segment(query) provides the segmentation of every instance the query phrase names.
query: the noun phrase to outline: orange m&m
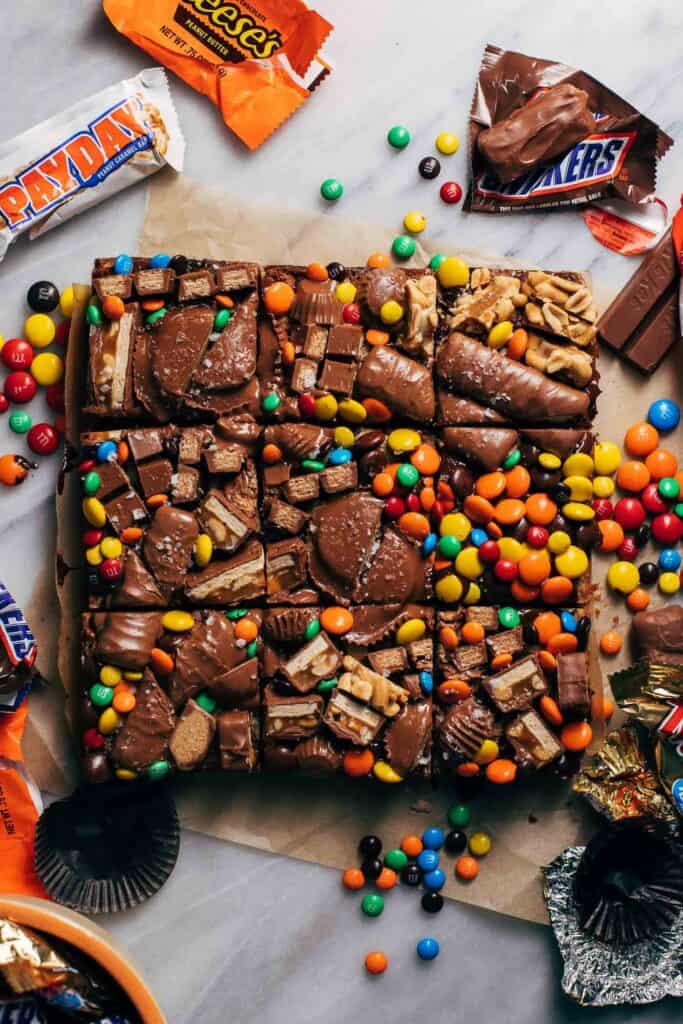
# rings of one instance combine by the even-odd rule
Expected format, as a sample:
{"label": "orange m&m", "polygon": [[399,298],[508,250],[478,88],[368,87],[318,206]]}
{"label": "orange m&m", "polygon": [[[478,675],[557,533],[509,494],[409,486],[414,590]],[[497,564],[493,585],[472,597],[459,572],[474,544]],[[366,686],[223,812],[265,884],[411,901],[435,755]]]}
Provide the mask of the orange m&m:
{"label": "orange m&m", "polygon": [[635,460],[622,462],[618,469],[616,478],[618,486],[623,490],[631,492],[637,492],[642,490],[649,483],[651,474],[649,468],[645,463]]}
{"label": "orange m&m", "polygon": [[369,774],[372,770],[375,761],[374,756],[370,750],[366,749],[362,750],[350,750],[345,753],[343,763],[344,772],[351,777],[363,777]]}
{"label": "orange m&m", "polygon": [[342,882],[345,888],[352,890],[359,890],[365,885],[365,878],[362,871],[358,868],[349,868],[344,871],[342,877]]}
{"label": "orange m&m", "polygon": [[569,723],[562,728],[560,735],[560,739],[565,749],[575,752],[579,752],[585,750],[592,740],[592,729],[588,722],[582,721]]}
{"label": "orange m&m", "polygon": [[352,613],[347,609],[340,606],[330,606],[323,610],[320,617],[320,624],[325,631],[334,635],[342,635],[348,632],[352,628],[354,620]]}
{"label": "orange m&m", "polygon": [[639,422],[629,427],[624,438],[624,446],[629,455],[639,458],[646,456],[656,449],[659,442],[659,435],[657,430],[647,422]]}
{"label": "orange m&m", "polygon": [[455,865],[455,874],[462,880],[470,881],[474,879],[477,875],[479,871],[479,865],[477,860],[469,855],[465,855],[458,858]]}
{"label": "orange m&m", "polygon": [[496,784],[507,784],[513,782],[516,776],[517,770],[516,764],[511,760],[503,758],[498,758],[489,763],[486,767],[486,776],[489,781]]}
{"label": "orange m&m", "polygon": [[294,300],[294,292],[291,286],[285,282],[279,281],[268,286],[263,293],[263,297],[266,308],[271,314],[279,315],[283,315],[287,313],[291,307]]}

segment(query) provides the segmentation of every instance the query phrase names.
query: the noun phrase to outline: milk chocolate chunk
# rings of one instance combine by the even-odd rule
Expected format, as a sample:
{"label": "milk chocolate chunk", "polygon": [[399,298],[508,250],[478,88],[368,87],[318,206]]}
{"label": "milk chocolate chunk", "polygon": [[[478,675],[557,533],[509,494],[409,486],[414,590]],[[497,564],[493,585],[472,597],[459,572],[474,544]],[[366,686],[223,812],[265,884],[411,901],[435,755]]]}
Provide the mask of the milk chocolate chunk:
{"label": "milk chocolate chunk", "polygon": [[567,716],[580,717],[588,717],[590,709],[590,691],[588,681],[588,666],[586,653],[581,652],[557,655],[557,685],[558,703],[562,712]]}
{"label": "milk chocolate chunk", "polygon": [[447,712],[440,726],[438,737],[439,743],[445,750],[469,759],[473,757],[486,739],[496,739],[500,734],[501,728],[493,713],[480,702],[471,697],[451,707]]}
{"label": "milk chocolate chunk", "polygon": [[326,633],[322,632],[309,641],[287,660],[282,663],[281,671],[286,680],[300,693],[307,693],[314,689],[321,681],[333,678],[342,663],[342,658],[339,651]]}
{"label": "milk chocolate chunk", "polygon": [[316,775],[334,773],[340,769],[342,762],[342,755],[332,744],[328,739],[318,736],[314,736],[301,742],[295,747],[295,754],[298,768],[308,774]]}
{"label": "milk chocolate chunk", "polygon": [[244,649],[237,646],[233,624],[220,612],[208,611],[196,619],[192,630],[179,636],[174,654],[175,666],[167,681],[168,694],[176,707],[182,704],[190,697],[194,697],[202,690],[211,686],[227,672],[246,659]]}
{"label": "milk chocolate chunk", "polygon": [[240,304],[232,317],[210,349],[202,358],[197,369],[192,376],[192,387],[212,391],[236,388],[250,380],[256,370],[256,335],[254,327],[256,313],[257,297],[255,292],[248,300]]}
{"label": "milk chocolate chunk", "polygon": [[628,347],[622,353],[627,362],[643,373],[649,374],[653,373],[661,361],[674,344],[680,340],[682,334],[680,320],[678,290],[675,288],[635,332]]}
{"label": "milk chocolate chunk", "polygon": [[323,720],[333,734],[339,738],[361,746],[367,746],[376,738],[384,722],[383,716],[370,708],[352,699],[339,690],[334,690],[324,712]]}
{"label": "milk chocolate chunk", "polygon": [[517,760],[520,765],[541,768],[555,760],[562,754],[562,747],[558,740],[535,710],[529,709],[521,714],[506,726],[505,735],[515,751]]}
{"label": "milk chocolate chunk", "polygon": [[138,772],[163,757],[170,737],[174,732],[175,716],[172,704],[149,670],[146,670],[142,681],[136,690],[136,704],[132,711],[127,715],[121,728],[116,735],[112,753],[117,765]]}
{"label": "milk chocolate chunk", "polygon": [[285,457],[300,462],[305,459],[318,459],[332,448],[333,440],[333,433],[323,427],[302,423],[285,423],[265,428],[265,443],[275,443],[282,451]]}
{"label": "milk chocolate chunk", "polygon": [[206,348],[213,325],[214,315],[213,310],[206,306],[183,307],[167,312],[153,331],[153,373],[163,393],[172,396],[182,396],[187,389],[195,367],[200,361]]}
{"label": "milk chocolate chunk", "polygon": [[355,365],[327,358],[323,364],[319,384],[321,389],[345,397],[350,396],[352,392],[357,373],[357,369]]}
{"label": "milk chocolate chunk", "polygon": [[442,432],[443,441],[447,450],[453,454],[473,460],[489,472],[498,469],[518,444],[519,436],[517,431],[511,429],[488,427],[475,428],[461,427],[445,427]]}
{"label": "milk chocolate chunk", "polygon": [[269,599],[275,601],[283,599],[291,592],[304,584],[307,578],[307,555],[305,543],[300,538],[293,538],[269,544],[266,549],[266,588]]}
{"label": "milk chocolate chunk", "polygon": [[151,460],[138,467],[138,475],[145,498],[158,494],[166,494],[170,489],[173,476],[173,467],[169,460],[161,458]]}
{"label": "milk chocolate chunk", "polygon": [[233,604],[244,601],[249,601],[262,596],[265,590],[265,559],[262,545],[257,541],[251,541],[237,555],[223,561],[212,562],[205,569],[187,578],[185,585],[185,595],[189,601],[196,605],[209,604]]}
{"label": "milk chocolate chunk", "polygon": [[428,422],[433,420],[435,411],[435,396],[432,376],[428,368],[387,346],[378,346],[363,359],[358,372],[357,383],[360,394],[367,397],[374,397],[385,403],[393,412],[418,422]]}
{"label": "milk chocolate chunk", "polygon": [[388,301],[394,301],[403,307],[405,303],[405,290],[408,277],[405,271],[400,268],[385,269],[377,268],[367,271],[365,278],[365,293],[366,301],[370,310],[376,317],[380,316],[382,305]]}
{"label": "milk chocolate chunk", "polygon": [[152,648],[155,647],[162,631],[162,613],[152,612],[117,612],[93,615],[96,633],[95,657],[104,664],[110,664],[129,671],[142,671],[150,661]]}
{"label": "milk chocolate chunk", "polygon": [[268,687],[265,691],[265,707],[264,734],[267,739],[298,739],[314,735],[320,723],[323,709],[323,698],[314,694],[289,697],[277,694],[273,689]]}
{"label": "milk chocolate chunk", "polygon": [[514,419],[529,423],[537,422],[558,423],[586,419],[591,402],[588,394],[548,378],[539,371],[500,354],[466,335],[455,333],[440,348],[436,362],[438,376],[455,390],[479,401],[493,405],[498,411]]}
{"label": "milk chocolate chunk", "polygon": [[407,705],[389,726],[386,732],[384,740],[388,762],[399,775],[404,776],[413,772],[421,762],[429,760],[431,742],[432,722],[431,705],[424,700],[416,703]]}
{"label": "milk chocolate chunk", "polygon": [[153,357],[152,353],[153,341],[150,331],[140,331],[136,336],[133,358],[133,383],[135,396],[150,418],[160,423],[167,423],[171,417],[171,413],[165,401],[153,371]]}
{"label": "milk chocolate chunk", "polygon": [[251,707],[257,705],[259,689],[258,660],[254,657],[210,679],[207,686],[210,693],[225,707]]}
{"label": "milk chocolate chunk", "polygon": [[586,92],[569,83],[560,83],[545,90],[540,97],[533,99],[478,135],[477,146],[502,183],[509,183],[564,152],[593,132],[596,126],[595,118],[589,107],[589,98]]}
{"label": "milk chocolate chunk", "polygon": [[455,425],[464,424],[506,424],[506,418],[490,407],[455,394],[437,385],[438,420],[442,423]]}
{"label": "milk chocolate chunk", "polygon": [[360,326],[349,324],[341,324],[332,328],[327,336],[326,351],[328,356],[340,358],[359,359],[362,350],[363,338],[363,332]]}
{"label": "milk chocolate chunk", "polygon": [[182,771],[190,771],[199,765],[206,759],[216,731],[216,719],[195,701],[190,698],[178,719],[169,741],[169,749],[178,769]]}
{"label": "milk chocolate chunk", "polygon": [[116,608],[134,607],[139,608],[156,608],[164,606],[167,602],[152,576],[137,553],[133,548],[129,548],[125,554],[122,580],[120,584],[113,592],[111,598],[111,607]]}
{"label": "milk chocolate chunk", "polygon": [[248,711],[225,711],[218,715],[217,721],[221,768],[228,771],[253,771],[257,763],[258,756],[254,741],[254,718]]}
{"label": "milk chocolate chunk", "polygon": [[287,607],[270,610],[264,619],[264,635],[271,642],[277,645],[282,644],[303,643],[307,627],[319,615],[315,608],[301,608]]}
{"label": "milk chocolate chunk", "polygon": [[638,649],[641,654],[655,656],[660,653],[664,653],[680,656],[683,662],[683,607],[672,603],[653,610],[638,612],[633,618],[633,627]]}
{"label": "milk chocolate chunk", "polygon": [[[316,554],[330,573],[348,587],[353,587],[359,580],[369,565],[375,541],[383,513],[383,502],[367,493],[356,492],[333,500],[315,509],[312,518]],[[344,528],[339,528],[343,522]]]}
{"label": "milk chocolate chunk", "polygon": [[547,683],[535,657],[529,656],[494,675],[482,677],[482,685],[492,700],[502,712],[521,710],[530,706],[533,700],[547,692]]}
{"label": "milk chocolate chunk", "polygon": [[185,579],[199,531],[196,518],[189,512],[167,505],[163,505],[157,509],[152,522],[143,539],[143,552],[145,560],[161,587],[171,590],[181,585]]}
{"label": "milk chocolate chunk", "polygon": [[358,593],[361,600],[373,603],[381,603],[385,602],[403,604],[409,601],[423,601],[430,595],[429,564],[423,557],[419,546],[393,529],[387,529],[384,534],[378,547],[373,553],[365,581],[358,587]]}

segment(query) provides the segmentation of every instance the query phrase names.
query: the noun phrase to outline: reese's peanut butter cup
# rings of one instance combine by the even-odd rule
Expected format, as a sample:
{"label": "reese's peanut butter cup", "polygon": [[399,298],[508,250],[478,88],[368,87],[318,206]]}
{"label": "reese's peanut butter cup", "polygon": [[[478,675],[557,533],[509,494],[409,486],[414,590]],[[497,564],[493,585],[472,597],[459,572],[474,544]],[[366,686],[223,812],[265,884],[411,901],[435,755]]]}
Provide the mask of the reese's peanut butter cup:
{"label": "reese's peanut butter cup", "polygon": [[156,893],[172,873],[179,851],[179,824],[173,798],[163,785],[127,787],[114,783],[81,788],[68,798],[52,804],[43,814],[36,829],[35,856],[36,870],[50,897],[66,906],[87,913],[117,912],[137,905]]}

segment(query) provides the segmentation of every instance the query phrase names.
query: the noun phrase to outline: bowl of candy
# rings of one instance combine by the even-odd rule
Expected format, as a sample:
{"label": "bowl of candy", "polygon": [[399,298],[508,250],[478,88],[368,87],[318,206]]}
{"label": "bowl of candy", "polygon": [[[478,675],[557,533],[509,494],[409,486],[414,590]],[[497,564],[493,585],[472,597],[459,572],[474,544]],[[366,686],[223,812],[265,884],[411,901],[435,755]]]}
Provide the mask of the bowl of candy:
{"label": "bowl of candy", "polygon": [[0,895],[0,1020],[29,1020],[41,1024],[48,1021],[85,1021],[105,1024],[166,1024],[166,1018],[141,974],[131,961],[130,957],[104,930],[82,915],[42,899]]}

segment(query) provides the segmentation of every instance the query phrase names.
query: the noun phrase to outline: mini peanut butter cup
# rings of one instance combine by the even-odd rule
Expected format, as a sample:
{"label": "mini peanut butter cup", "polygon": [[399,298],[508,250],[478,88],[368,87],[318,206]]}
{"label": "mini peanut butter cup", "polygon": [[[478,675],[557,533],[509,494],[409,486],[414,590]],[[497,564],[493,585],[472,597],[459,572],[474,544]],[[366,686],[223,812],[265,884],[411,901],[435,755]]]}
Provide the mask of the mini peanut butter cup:
{"label": "mini peanut butter cup", "polygon": [[171,792],[161,784],[128,786],[118,783],[106,783],[95,786],[82,786],[68,798],[54,803],[45,810],[38,822],[35,838],[35,868],[49,895],[63,905],[89,914],[121,911],[142,903],[157,892],[171,874],[178,856],[180,840],[179,822]]}

